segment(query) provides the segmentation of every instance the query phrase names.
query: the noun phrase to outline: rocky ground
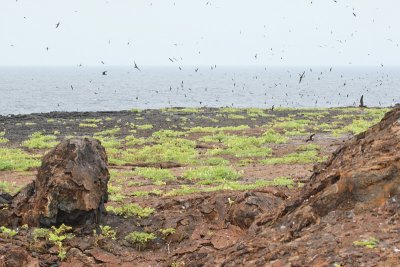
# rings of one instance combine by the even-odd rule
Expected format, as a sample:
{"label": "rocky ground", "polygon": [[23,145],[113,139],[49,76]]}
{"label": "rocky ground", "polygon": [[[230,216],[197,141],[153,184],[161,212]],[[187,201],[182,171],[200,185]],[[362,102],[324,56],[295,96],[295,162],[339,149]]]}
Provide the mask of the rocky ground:
{"label": "rocky ground", "polygon": [[[0,117],[0,170],[1,192],[13,194],[35,178],[39,160],[43,154],[65,137],[88,136],[100,139],[107,152],[111,177],[108,186],[109,200],[106,204],[107,214],[101,217],[99,225],[89,224],[65,229],[58,224],[51,230],[42,229],[43,225],[8,225],[0,230],[0,263],[6,266],[95,266],[351,266],[396,266],[400,260],[397,187],[399,177],[398,128],[383,133],[378,126],[367,138],[363,135],[346,142],[351,137],[379,121],[388,109],[315,109],[307,110],[279,109],[273,110],[227,109],[181,109],[85,113],[55,113]],[[11,209],[6,199],[0,199],[4,212]],[[323,163],[335,151],[336,156]],[[16,160],[25,164],[15,164]],[[336,150],[344,145],[345,149]]]}

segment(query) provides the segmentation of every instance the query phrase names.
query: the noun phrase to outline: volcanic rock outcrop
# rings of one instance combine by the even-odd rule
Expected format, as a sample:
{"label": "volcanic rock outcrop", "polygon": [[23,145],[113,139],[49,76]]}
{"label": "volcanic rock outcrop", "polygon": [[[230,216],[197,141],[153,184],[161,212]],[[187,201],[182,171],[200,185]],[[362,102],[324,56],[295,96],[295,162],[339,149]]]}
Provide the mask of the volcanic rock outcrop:
{"label": "volcanic rock outcrop", "polygon": [[304,231],[314,225],[318,225],[323,218],[332,212],[351,212],[348,214],[368,212],[400,202],[400,108],[396,108],[386,114],[382,121],[366,131],[355,136],[334,152],[327,162],[316,167],[314,172],[309,181],[295,199],[286,202],[276,213],[268,213],[258,216],[250,228],[247,238],[220,254],[214,255],[209,255],[207,260],[202,262],[209,266],[272,266],[274,261],[289,253],[290,248],[297,247],[297,239],[301,237]]}
{"label": "volcanic rock outcrop", "polygon": [[28,185],[15,196],[10,206],[11,210],[10,218],[14,218],[11,224],[27,224],[31,226],[36,226],[47,227],[53,225],[58,225],[64,223],[70,225],[79,225],[96,223],[101,215],[108,197],[107,186],[110,176],[107,167],[107,158],[104,147],[97,140],[90,138],[71,138],[73,139],[64,140],[44,156],[35,181]]}

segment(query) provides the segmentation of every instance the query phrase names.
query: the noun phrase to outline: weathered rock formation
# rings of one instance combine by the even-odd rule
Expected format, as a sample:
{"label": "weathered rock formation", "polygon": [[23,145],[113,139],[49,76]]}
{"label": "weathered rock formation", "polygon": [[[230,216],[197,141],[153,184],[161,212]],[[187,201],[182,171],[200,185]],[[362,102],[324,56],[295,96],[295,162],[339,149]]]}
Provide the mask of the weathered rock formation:
{"label": "weathered rock formation", "polygon": [[107,167],[107,158],[104,147],[102,147],[99,141],[89,138],[74,138],[63,141],[44,156],[41,167],[39,169],[36,180],[27,186],[18,194],[14,198],[11,204],[11,218],[16,217],[19,224],[27,224],[31,226],[46,226],[57,225],[63,223],[70,225],[79,225],[97,222],[104,208],[104,204],[107,200],[108,195],[107,190],[107,185],[109,178],[109,173]]}
{"label": "weathered rock formation", "polygon": [[297,247],[297,238],[301,239],[304,231],[314,225],[318,225],[323,218],[332,212],[364,213],[383,206],[389,206],[400,201],[400,108],[396,108],[385,115],[381,122],[364,132],[347,141],[343,146],[336,150],[326,163],[315,167],[315,171],[308,182],[296,198],[287,202],[275,213],[268,213],[258,216],[250,228],[247,237],[236,245],[217,255],[209,255],[207,260],[202,262],[207,266],[272,266],[274,261],[281,258],[293,247]]}

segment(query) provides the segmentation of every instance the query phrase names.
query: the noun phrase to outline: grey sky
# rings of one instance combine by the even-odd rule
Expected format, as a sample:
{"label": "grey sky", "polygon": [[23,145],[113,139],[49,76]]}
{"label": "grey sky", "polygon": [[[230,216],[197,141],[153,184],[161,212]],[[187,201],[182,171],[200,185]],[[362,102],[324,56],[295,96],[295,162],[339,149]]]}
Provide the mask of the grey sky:
{"label": "grey sky", "polygon": [[[102,60],[109,65],[132,65],[134,60],[141,66],[148,65],[261,65],[265,66],[282,65],[367,65],[379,66],[400,65],[400,0],[359,0],[353,1],[337,0],[337,4],[332,0],[274,0],[152,0],[33,0],[0,0],[0,65],[100,65]],[[179,62],[170,63],[169,58],[177,58]],[[59,21],[60,25],[57,30],[55,26]]]}

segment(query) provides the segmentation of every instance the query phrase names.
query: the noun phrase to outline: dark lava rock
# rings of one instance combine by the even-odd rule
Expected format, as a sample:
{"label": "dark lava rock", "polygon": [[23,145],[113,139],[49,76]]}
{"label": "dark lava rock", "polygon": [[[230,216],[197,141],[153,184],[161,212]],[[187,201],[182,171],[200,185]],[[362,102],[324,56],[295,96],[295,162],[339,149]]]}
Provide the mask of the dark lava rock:
{"label": "dark lava rock", "polygon": [[101,214],[104,209],[104,203],[108,200],[107,186],[110,176],[107,167],[107,157],[104,148],[99,141],[91,138],[74,138],[63,141],[44,156],[41,167],[38,172],[36,180],[22,189],[20,193],[15,196],[11,205],[13,215],[18,218],[18,224],[27,224],[31,226],[36,226],[47,227],[64,223],[73,226],[87,224],[97,223]]}

